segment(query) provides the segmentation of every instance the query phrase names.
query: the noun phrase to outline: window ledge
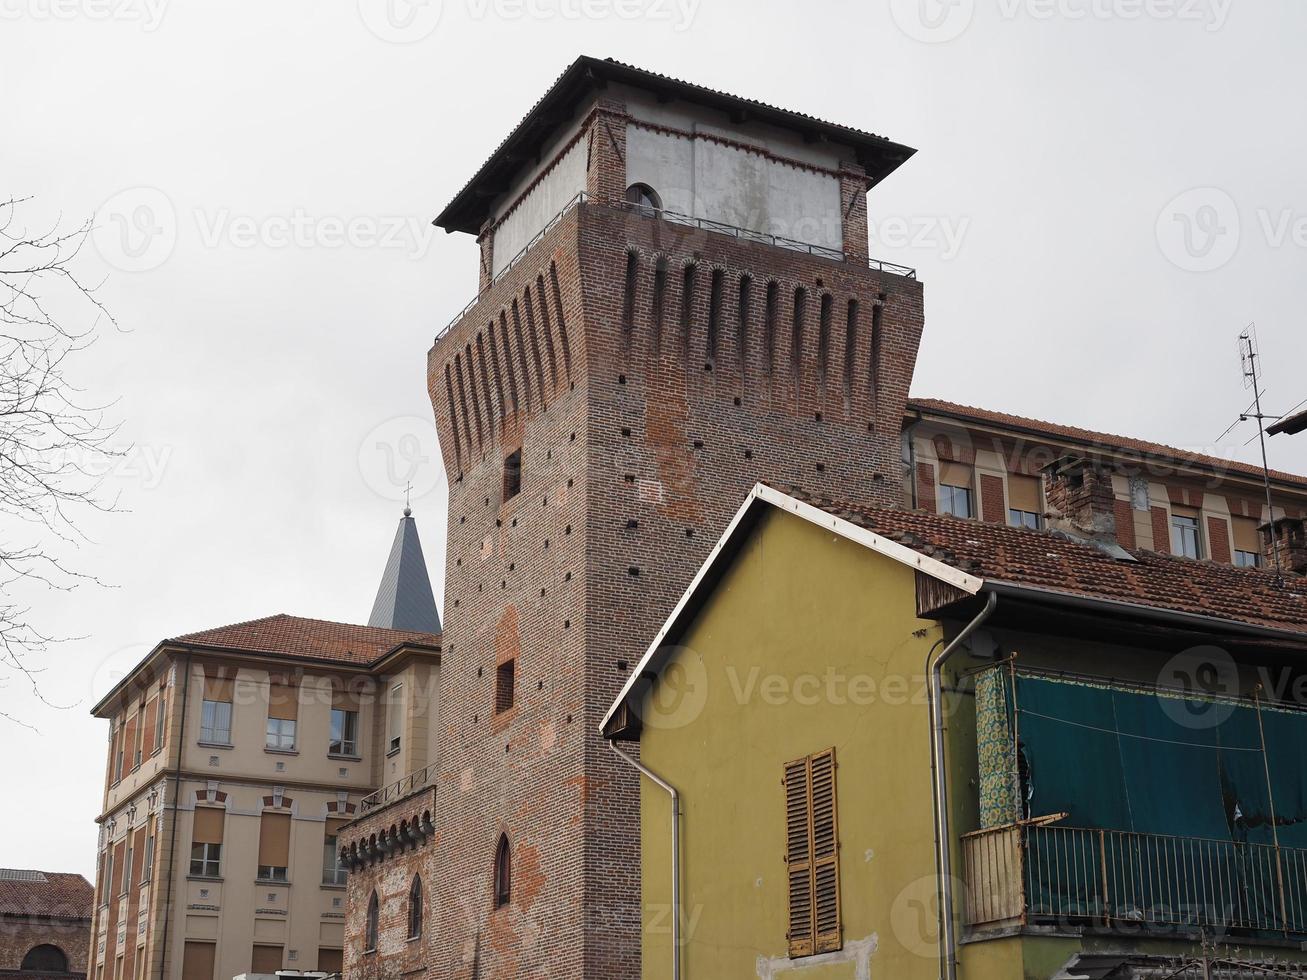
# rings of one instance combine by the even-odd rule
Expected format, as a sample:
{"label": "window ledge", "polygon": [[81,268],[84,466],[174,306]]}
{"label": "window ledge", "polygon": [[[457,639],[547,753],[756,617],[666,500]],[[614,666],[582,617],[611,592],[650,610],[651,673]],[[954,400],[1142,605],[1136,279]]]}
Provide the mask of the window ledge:
{"label": "window ledge", "polygon": [[282,886],[289,887],[292,882],[288,879],[269,879],[256,877],[254,880],[256,885],[265,886]]}
{"label": "window ledge", "polygon": [[284,749],[267,746],[265,744],[264,752],[268,754],[291,756],[297,756],[300,754],[298,749]]}
{"label": "window ledge", "polygon": [[201,740],[198,740],[196,745],[207,748],[214,748],[230,750],[230,749],[234,749],[234,743],[228,742],[213,742]]}
{"label": "window ledge", "polygon": [[390,758],[395,756],[399,754],[401,750],[401,747],[396,747],[386,752],[386,758]]}
{"label": "window ledge", "polygon": [[197,881],[213,882],[222,883],[225,879],[220,876],[211,876],[188,874],[186,880]]}
{"label": "window ledge", "polygon": [[359,755],[337,754],[328,753],[328,758],[332,760],[340,761],[359,762],[363,762],[363,757]]}
{"label": "window ledge", "polygon": [[320,889],[335,891],[343,891],[347,890],[347,885],[324,882],[320,885]]}
{"label": "window ledge", "polygon": [[421,940],[422,936],[420,935],[406,937],[406,943],[413,943],[417,942]]}

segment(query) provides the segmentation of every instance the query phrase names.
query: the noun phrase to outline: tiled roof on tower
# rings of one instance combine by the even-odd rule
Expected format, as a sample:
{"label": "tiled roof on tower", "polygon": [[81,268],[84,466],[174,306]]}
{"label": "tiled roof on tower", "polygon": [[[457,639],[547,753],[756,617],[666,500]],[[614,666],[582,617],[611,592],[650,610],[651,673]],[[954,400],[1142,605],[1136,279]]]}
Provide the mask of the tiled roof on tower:
{"label": "tiled roof on tower", "polygon": [[441,633],[441,624],[415,522],[409,508],[405,507],[387,562],[368,623],[372,627],[418,631],[435,634]]}

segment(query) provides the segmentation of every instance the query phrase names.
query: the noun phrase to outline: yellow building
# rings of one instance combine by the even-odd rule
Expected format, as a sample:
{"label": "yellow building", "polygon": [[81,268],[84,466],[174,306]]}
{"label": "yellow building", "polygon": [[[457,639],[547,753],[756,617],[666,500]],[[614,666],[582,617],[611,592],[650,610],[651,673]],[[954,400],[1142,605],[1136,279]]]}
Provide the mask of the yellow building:
{"label": "yellow building", "polygon": [[243,974],[272,975],[279,970],[341,972],[347,891],[335,835],[344,824],[378,803],[376,788],[435,764],[440,660],[439,621],[412,519],[405,511],[379,591],[370,626],[352,625],[279,615],[163,640],[93,708],[93,715],[109,722],[109,751],[102,809],[88,978],[92,980],[225,980]]}
{"label": "yellow building", "polygon": [[1286,971],[1307,937],[1306,716],[1300,703],[1307,638],[1307,584],[1296,571],[1283,584],[1271,573],[1124,549],[1062,529],[1060,517],[1103,502],[1093,474],[1071,469],[1049,477],[1054,527],[1035,531],[904,510],[872,510],[803,501],[761,485],[753,490],[606,716],[602,733],[646,778],[642,782],[643,974],[650,978],[911,978],[1202,977],[1204,945],[1211,977],[1262,976],[1222,961],[1272,960]]}

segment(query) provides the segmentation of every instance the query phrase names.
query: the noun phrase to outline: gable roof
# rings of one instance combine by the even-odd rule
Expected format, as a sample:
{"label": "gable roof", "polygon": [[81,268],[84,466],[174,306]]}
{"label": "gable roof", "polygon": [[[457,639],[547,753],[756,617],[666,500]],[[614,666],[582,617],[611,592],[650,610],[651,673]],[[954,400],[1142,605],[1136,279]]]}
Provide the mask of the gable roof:
{"label": "gable roof", "polygon": [[1272,572],[1135,550],[1126,561],[1054,531],[1037,531],[916,511],[866,507],[830,500],[811,501],[759,484],[754,487],[606,713],[599,730],[609,738],[612,723],[624,704],[638,696],[642,679],[662,668],[670,643],[688,625],[764,508],[779,508],[943,582],[965,595],[997,592],[1054,604],[1094,603],[1104,613],[1180,621],[1238,635],[1273,635],[1299,643],[1307,642],[1307,580],[1295,578],[1281,584]]}
{"label": "gable roof", "polygon": [[264,653],[281,657],[337,662],[345,665],[366,666],[402,646],[439,647],[440,635],[421,631],[392,629],[339,623],[292,616],[283,613],[263,618],[182,635],[165,642],[191,646],[200,646],[245,653]]}
{"label": "gable roof", "polygon": [[[1235,473],[1261,481],[1263,474],[1261,467],[1254,465],[1135,438],[1111,434],[930,398],[910,398],[907,405],[908,416],[918,414],[942,416],[957,421],[993,426],[1057,440],[1061,440],[1123,453],[1167,460],[1208,470]],[[1283,471],[1271,470],[1271,480],[1297,488],[1307,489],[1307,477]]]}
{"label": "gable roof", "polygon": [[460,231],[478,235],[495,199],[509,189],[520,168],[534,160],[542,147],[590,93],[613,82],[657,93],[660,98],[682,100],[802,133],[809,139],[826,139],[851,147],[868,176],[868,188],[886,177],[917,151],[876,135],[775,106],[712,89],[608,59],[581,56],[569,66],[432,223],[448,232]]}
{"label": "gable roof", "polygon": [[415,521],[406,507],[400,520],[367,626],[403,630],[412,630],[433,634],[440,633],[441,625]]}
{"label": "gable roof", "polygon": [[45,918],[91,919],[94,891],[90,883],[80,874],[11,869],[0,869],[0,916],[31,916]]}

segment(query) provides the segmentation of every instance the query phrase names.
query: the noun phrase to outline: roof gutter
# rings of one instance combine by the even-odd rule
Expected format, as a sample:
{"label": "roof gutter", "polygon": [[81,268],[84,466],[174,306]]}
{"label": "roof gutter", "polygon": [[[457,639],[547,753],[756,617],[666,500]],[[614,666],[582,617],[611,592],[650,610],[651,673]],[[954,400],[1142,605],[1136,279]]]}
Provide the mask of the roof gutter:
{"label": "roof gutter", "polygon": [[931,761],[935,815],[937,873],[938,877],[941,977],[945,980],[956,980],[957,973],[951,847],[952,841],[944,740],[945,728],[942,705],[942,674],[944,666],[964,645],[974,632],[993,614],[998,602],[998,594],[990,591],[982,611],[961,630],[936,658],[932,652],[927,663],[930,680],[929,692],[931,724]]}
{"label": "roof gutter", "polygon": [[1233,635],[1265,638],[1307,644],[1307,633],[1274,627],[1235,622],[1201,614],[1183,612],[1118,600],[1084,596],[1032,586],[1002,582],[986,579],[984,589],[1002,596],[1067,606],[1119,617],[1126,613],[1142,618],[1178,626],[1203,627],[1205,631],[1228,633]]}

